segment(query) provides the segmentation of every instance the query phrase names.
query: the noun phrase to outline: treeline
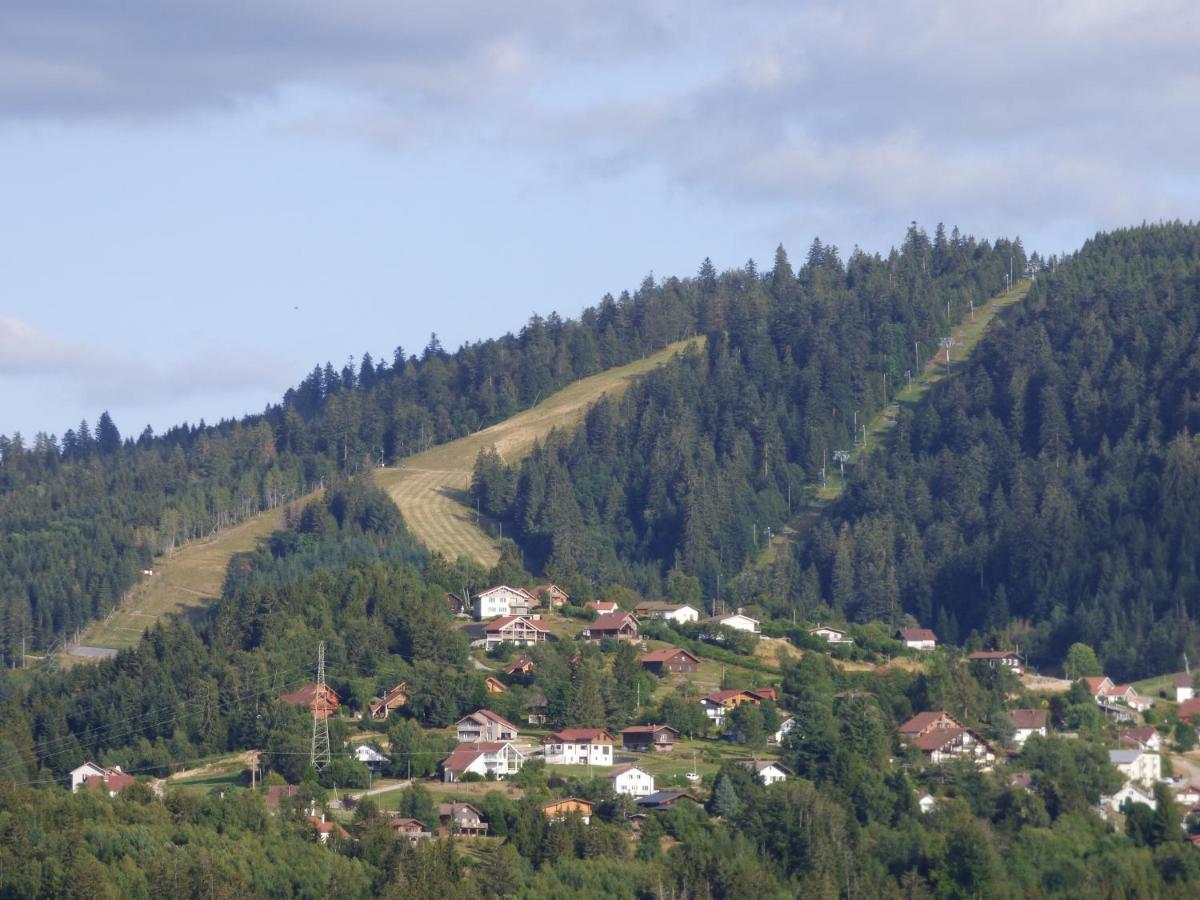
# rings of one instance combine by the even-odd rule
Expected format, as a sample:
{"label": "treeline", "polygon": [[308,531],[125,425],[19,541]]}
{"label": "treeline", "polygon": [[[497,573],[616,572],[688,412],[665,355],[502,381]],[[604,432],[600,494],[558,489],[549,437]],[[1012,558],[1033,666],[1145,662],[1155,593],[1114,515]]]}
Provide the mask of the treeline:
{"label": "treeline", "polygon": [[211,426],[177,426],[158,437],[148,428],[136,439],[124,438],[106,411],[93,429],[85,420],[61,438],[40,432],[30,444],[20,435],[0,436],[0,664],[11,665],[23,650],[42,650],[111,610],[156,555],[309,493],[340,471],[355,471],[423,450],[508,417],[575,379],[634,359],[696,331],[700,296],[693,281],[647,279],[636,293],[606,298],[575,321],[535,316],[518,334],[466,345],[449,354],[434,337],[418,356],[397,347],[390,363],[364,355],[358,365],[320,366],[265,413]]}
{"label": "treeline", "polygon": [[753,266],[719,275],[707,267],[697,276],[707,348],[645,377],[619,400],[601,400],[575,435],[555,434],[516,469],[491,454],[482,455],[471,488],[483,511],[507,524],[531,567],[565,578],[579,572],[600,582],[623,581],[650,595],[661,594],[668,571],[699,576],[705,596],[714,596],[766,540],[769,527],[777,531],[839,449],[850,447],[862,425],[906,384],[907,377],[936,350],[938,339],[979,304],[1002,289],[1009,270],[1023,272],[1027,261],[1019,241],[982,242],[939,227],[933,240],[913,225],[901,246],[885,257],[856,251],[844,262],[835,248],[815,241],[798,273],[780,246],[772,270],[761,276]]}
{"label": "treeline", "polygon": [[1052,272],[1041,274],[1022,310],[979,345],[969,363],[935,388],[927,403],[902,415],[892,445],[856,472],[842,504],[808,531],[795,556],[753,587],[766,597],[772,578],[809,606],[825,599],[860,621],[908,611],[948,641],[963,640],[973,631],[1019,647],[1035,661],[1056,662],[1076,640],[1096,646],[1109,675],[1121,680],[1172,670],[1200,654],[1200,518],[1200,451],[1194,437],[1200,424],[1200,227],[1175,223],[1124,230],[1096,237]]}

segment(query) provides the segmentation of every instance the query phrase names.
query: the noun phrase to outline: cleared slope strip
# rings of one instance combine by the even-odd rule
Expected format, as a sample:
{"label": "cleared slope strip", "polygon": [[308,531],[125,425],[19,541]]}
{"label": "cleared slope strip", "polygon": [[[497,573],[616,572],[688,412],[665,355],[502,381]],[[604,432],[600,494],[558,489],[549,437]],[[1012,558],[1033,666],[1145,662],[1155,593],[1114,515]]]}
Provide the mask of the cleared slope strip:
{"label": "cleared slope strip", "polygon": [[405,459],[395,467],[374,470],[375,482],[395,500],[409,528],[429,549],[453,559],[463,555],[489,567],[499,561],[498,543],[476,524],[474,510],[470,510],[467,491],[479,452],[493,445],[505,461],[512,463],[528,453],[536,442],[543,439],[555,428],[572,428],[582,420],[588,407],[605,395],[618,396],[638,377],[669,361],[690,347],[703,345],[703,336],[674,343],[643,359],[584,378],[555,393],[537,405],[478,432]]}

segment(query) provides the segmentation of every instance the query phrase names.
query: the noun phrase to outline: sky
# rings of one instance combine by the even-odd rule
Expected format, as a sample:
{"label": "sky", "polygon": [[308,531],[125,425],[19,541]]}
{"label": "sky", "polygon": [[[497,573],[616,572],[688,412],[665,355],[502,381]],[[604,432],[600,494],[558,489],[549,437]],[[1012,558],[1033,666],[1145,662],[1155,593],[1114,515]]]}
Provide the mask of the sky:
{"label": "sky", "polygon": [[434,331],[447,348],[517,330],[533,313],[574,316],[607,293],[636,288],[646,276],[692,275],[706,256],[723,269],[754,259],[766,269],[779,242],[800,259],[813,239],[885,254],[914,220],[931,232],[939,221],[981,237],[1016,236],[1042,254],[1069,252],[1099,230],[1165,219],[1194,219],[1200,196],[1200,7],[1192,2],[832,2],[609,0],[414,3],[407,0],[4,0],[0,19],[0,434],[61,433],[107,408],[124,434],[260,411],[319,363],[423,349]]}

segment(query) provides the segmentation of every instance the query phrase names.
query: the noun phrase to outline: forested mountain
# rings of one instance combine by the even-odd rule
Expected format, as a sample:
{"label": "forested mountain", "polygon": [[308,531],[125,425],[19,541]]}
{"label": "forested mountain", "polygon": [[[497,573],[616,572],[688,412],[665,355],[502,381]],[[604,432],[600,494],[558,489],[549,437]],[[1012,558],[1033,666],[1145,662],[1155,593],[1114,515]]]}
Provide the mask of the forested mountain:
{"label": "forested mountain", "polygon": [[[1171,224],[1130,229],[1099,236],[1038,281],[1022,309],[978,346],[969,363],[936,387],[928,401],[901,418],[892,446],[856,473],[843,502],[813,529],[775,578],[808,607],[823,597],[853,619],[888,618],[906,610],[953,642],[973,632],[1004,631],[1035,659],[1060,660],[1072,640],[1094,644],[1114,678],[1142,676],[1182,666],[1182,653],[1200,657],[1200,518],[1200,452],[1195,437],[1200,421],[1200,227]],[[766,599],[773,590],[764,578],[750,588]]]}
{"label": "forested mountain", "polygon": [[111,609],[154,555],[308,491],[337,472],[398,458],[503,419],[577,378],[635,359],[696,329],[701,304],[698,288],[690,281],[648,279],[636,293],[606,298],[575,321],[535,316],[519,334],[463,346],[453,355],[442,349],[435,336],[418,356],[397,348],[390,364],[364,355],[359,366],[320,366],[265,413],[211,426],[179,426],[156,438],[148,429],[136,440],[124,439],[106,412],[93,431],[85,421],[58,440],[40,433],[28,447],[22,436],[0,437],[0,661],[7,666],[25,648],[43,648]]}
{"label": "forested mountain", "polygon": [[555,434],[515,470],[491,454],[480,458],[472,490],[487,513],[506,522],[532,564],[562,578],[580,574],[599,583],[622,581],[654,595],[671,569],[699,578],[707,597],[739,570],[770,528],[779,529],[836,449],[850,446],[856,427],[877,411],[914,366],[917,352],[924,362],[951,325],[1003,287],[1008,270],[1024,271],[1027,257],[1018,241],[979,241],[939,229],[932,241],[914,224],[900,248],[883,257],[856,251],[844,263],[836,248],[815,241],[798,273],[780,246],[771,272],[761,277],[752,266],[720,275],[703,269],[698,278],[708,348],[647,377],[620,400],[598,403],[575,435]]}

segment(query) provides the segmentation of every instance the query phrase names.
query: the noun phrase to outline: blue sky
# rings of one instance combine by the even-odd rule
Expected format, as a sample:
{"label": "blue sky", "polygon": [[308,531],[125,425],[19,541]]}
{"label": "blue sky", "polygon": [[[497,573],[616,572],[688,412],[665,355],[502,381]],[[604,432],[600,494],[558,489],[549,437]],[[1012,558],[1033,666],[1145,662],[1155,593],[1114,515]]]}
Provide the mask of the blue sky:
{"label": "blue sky", "polygon": [[962,3],[833,3],[582,2],[444,3],[187,0],[7,1],[0,10],[0,217],[0,433],[61,432],[107,407],[124,433],[259,410],[320,362],[422,347],[435,330],[447,347],[517,329],[534,312],[573,315],[608,292],[636,287],[645,275],[692,274],[706,254],[724,268],[755,258],[766,266],[780,240],[798,257],[813,238],[886,252],[910,222],[955,224],[979,236],[1020,235],[1028,247],[1048,253],[1072,249],[1098,229],[1196,214],[1200,133],[1200,13],[1187,3]]}

